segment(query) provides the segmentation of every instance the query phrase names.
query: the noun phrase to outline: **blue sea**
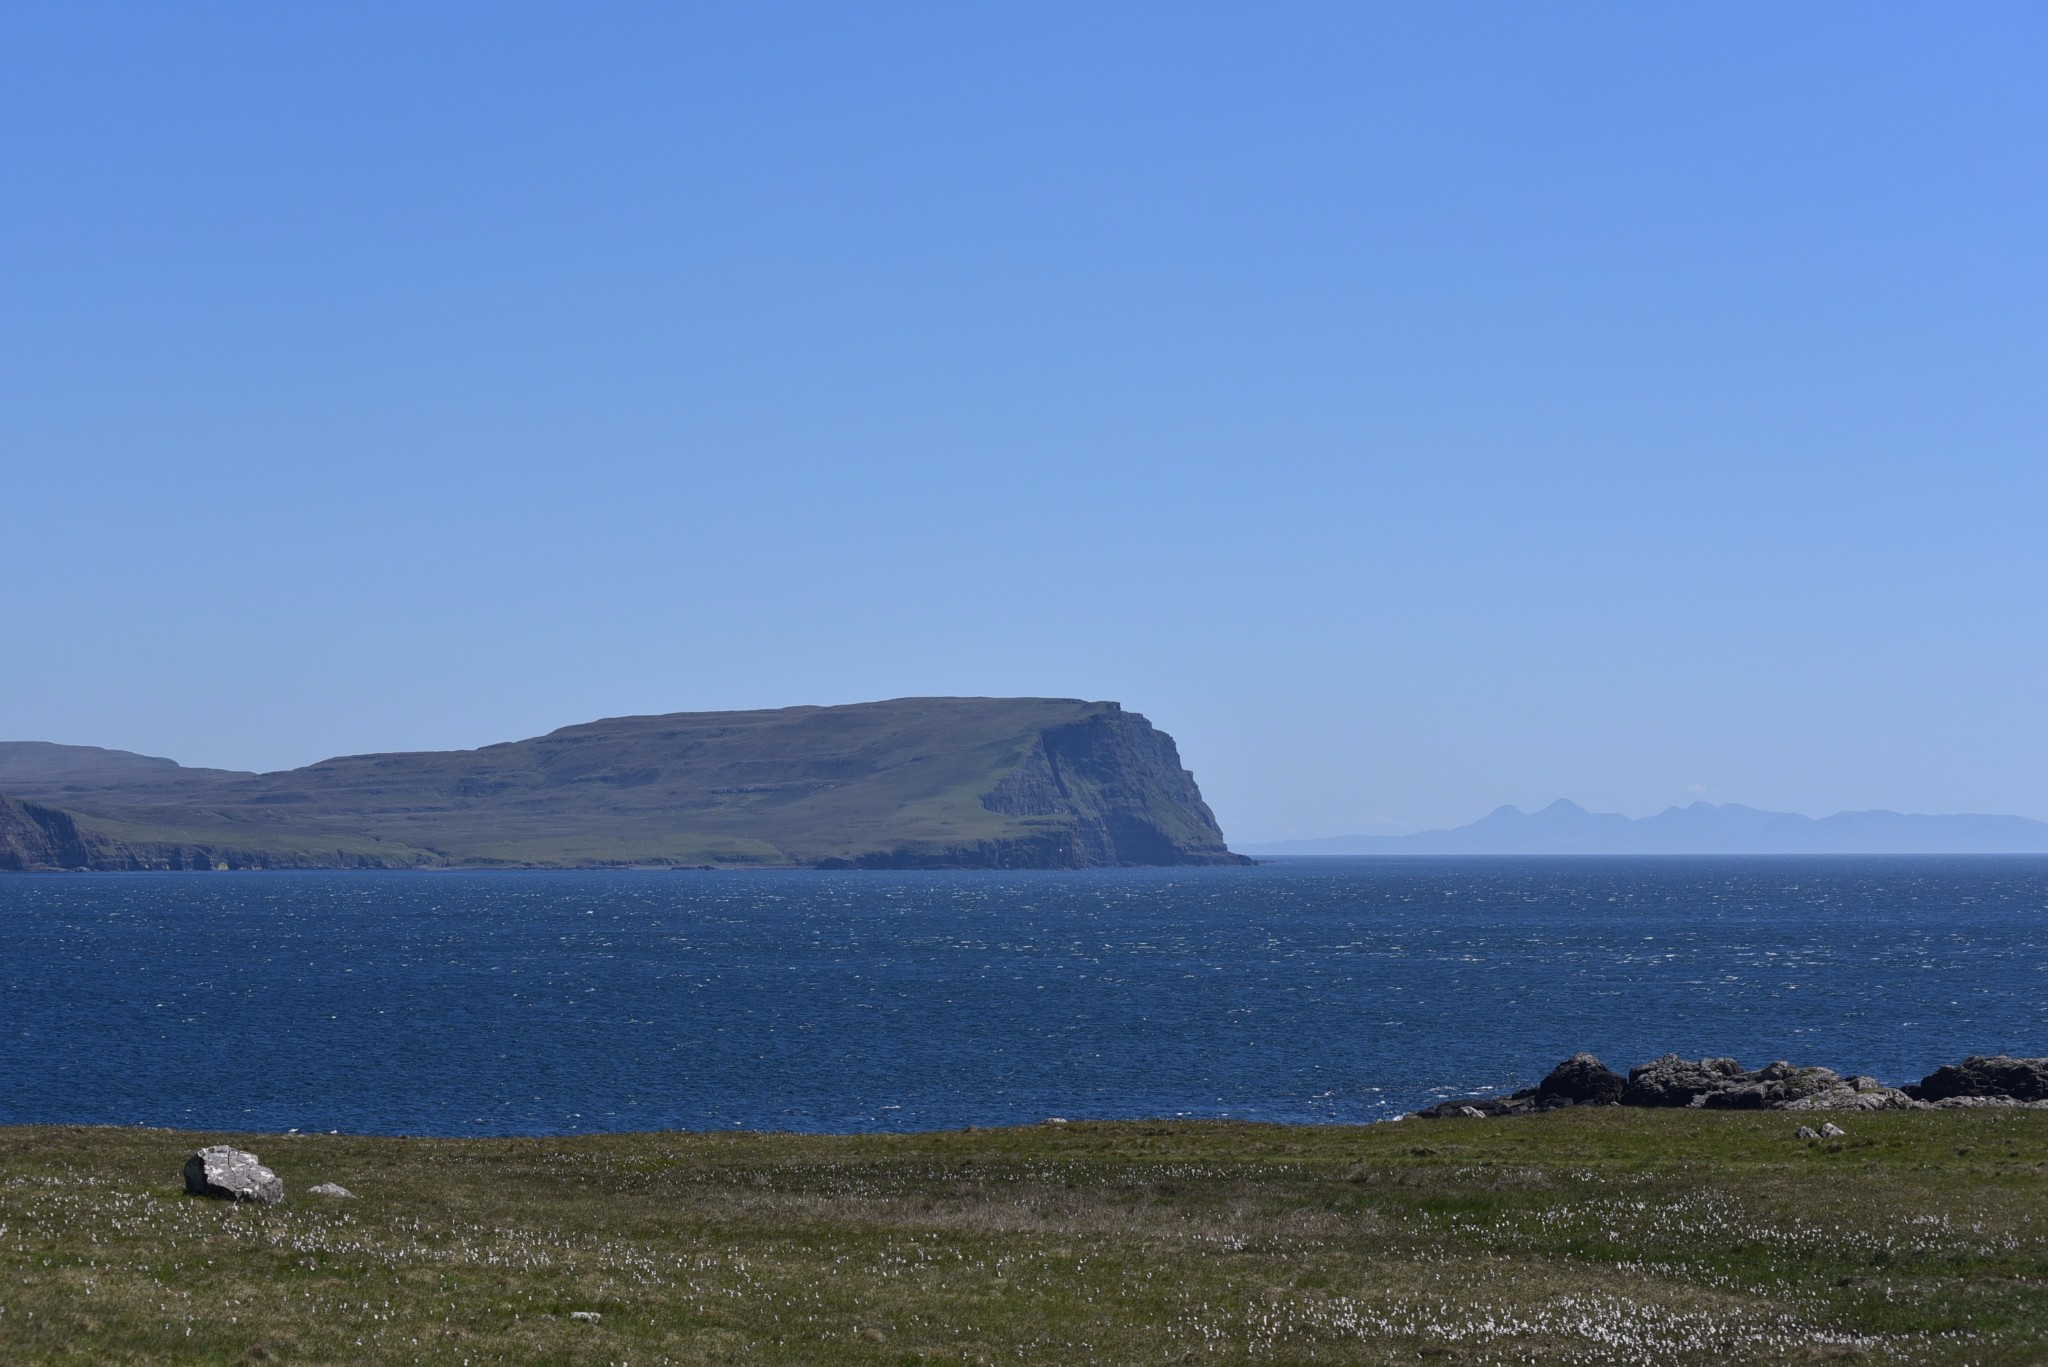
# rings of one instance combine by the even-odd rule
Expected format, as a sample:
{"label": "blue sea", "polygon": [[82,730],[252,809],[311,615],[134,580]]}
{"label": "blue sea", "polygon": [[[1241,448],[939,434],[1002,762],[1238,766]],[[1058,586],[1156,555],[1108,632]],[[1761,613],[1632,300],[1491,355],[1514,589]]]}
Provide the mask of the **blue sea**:
{"label": "blue sea", "polygon": [[1449,1095],[1516,1088],[1580,1048],[1621,1068],[1667,1051],[1818,1063],[1901,1082],[1973,1052],[2048,1053],[2048,858],[2019,857],[1283,860],[1252,868],[1030,872],[382,872],[0,876],[0,1123],[71,1122],[445,1135],[547,1134],[668,1128],[855,1132],[1002,1125],[1061,1117],[1228,1117],[1289,1122],[1380,1121]]}

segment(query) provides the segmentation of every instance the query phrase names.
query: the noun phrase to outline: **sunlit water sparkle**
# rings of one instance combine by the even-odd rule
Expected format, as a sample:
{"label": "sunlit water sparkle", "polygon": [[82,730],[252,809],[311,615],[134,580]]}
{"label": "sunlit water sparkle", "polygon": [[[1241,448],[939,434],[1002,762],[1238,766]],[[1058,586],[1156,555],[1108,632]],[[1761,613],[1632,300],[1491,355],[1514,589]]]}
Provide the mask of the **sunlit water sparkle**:
{"label": "sunlit water sparkle", "polygon": [[1087,1117],[1220,1116],[1296,1122],[1380,1120],[1450,1094],[1512,1089],[1581,1047],[1621,1066],[1667,1051],[1815,1062],[1900,1082],[1970,1052],[2048,1053],[2048,858],[1922,858],[1281,861],[1256,868],[1063,873],[495,872],[0,876],[0,1121],[427,1134],[497,1134],[656,1129],[909,1130]]}

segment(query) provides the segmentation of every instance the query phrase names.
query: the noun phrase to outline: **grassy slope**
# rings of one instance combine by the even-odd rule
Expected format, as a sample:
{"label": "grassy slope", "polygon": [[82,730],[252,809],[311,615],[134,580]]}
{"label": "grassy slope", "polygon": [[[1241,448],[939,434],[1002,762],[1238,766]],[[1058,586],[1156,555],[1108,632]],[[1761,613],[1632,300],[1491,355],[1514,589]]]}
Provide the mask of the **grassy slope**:
{"label": "grassy slope", "polygon": [[1048,699],[910,699],[848,707],[618,718],[474,751],[345,757],[275,774],[245,775],[107,764],[96,784],[59,786],[49,760],[15,774],[0,765],[14,792],[80,813],[94,831],[131,843],[219,844],[272,853],[342,850],[397,862],[682,863],[805,863],[903,845],[947,846],[1024,837],[1064,822],[991,813],[980,800],[1047,729],[1098,715],[1105,705]]}
{"label": "grassy slope", "polygon": [[[2044,1362],[2048,1348],[2048,1114],[1964,1112],[1848,1116],[1849,1139],[1815,1146],[1792,1139],[1797,1116],[1606,1109],[1495,1122],[1414,1122],[1357,1129],[1125,1123],[889,1137],[658,1135],[483,1141],[268,1136],[247,1140],[288,1182],[285,1207],[240,1209],[181,1195],[178,1166],[203,1136],[136,1130],[0,1129],[0,1342],[6,1362],[582,1363],[1357,1362]],[[323,1179],[343,1182],[361,1199],[329,1204],[301,1193]]]}

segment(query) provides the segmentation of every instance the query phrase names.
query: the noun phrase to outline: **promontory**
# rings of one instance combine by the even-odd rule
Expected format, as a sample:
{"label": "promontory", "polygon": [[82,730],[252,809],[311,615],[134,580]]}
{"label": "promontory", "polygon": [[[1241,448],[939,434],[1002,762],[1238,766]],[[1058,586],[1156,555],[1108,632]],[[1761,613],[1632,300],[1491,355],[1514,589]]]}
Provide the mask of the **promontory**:
{"label": "promontory", "polygon": [[1097,866],[1239,864],[1170,736],[1116,703],[1065,699],[911,698],[865,704],[612,718],[474,750],[353,755],[271,774],[201,769],[123,751],[36,742],[0,742],[0,868],[117,870],[366,867],[597,867],[1080,868]]}

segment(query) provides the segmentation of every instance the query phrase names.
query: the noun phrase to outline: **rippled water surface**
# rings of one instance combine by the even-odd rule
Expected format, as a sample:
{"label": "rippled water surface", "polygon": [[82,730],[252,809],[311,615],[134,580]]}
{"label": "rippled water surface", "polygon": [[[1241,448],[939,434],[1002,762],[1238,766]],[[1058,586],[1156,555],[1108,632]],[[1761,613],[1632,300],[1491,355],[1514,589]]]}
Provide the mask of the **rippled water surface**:
{"label": "rippled water surface", "polygon": [[1781,1056],[1904,1081],[1969,1052],[2048,1053],[2048,858],[1283,861],[1255,868],[1067,873],[366,873],[0,876],[0,1120],[409,1133],[534,1133],[655,1128],[920,1129],[1072,1117],[1218,1115],[1290,1121],[1380,1119],[1452,1092],[1513,1088],[1580,1047],[1622,1066],[1664,1052],[1737,1055],[1752,1066]]}

